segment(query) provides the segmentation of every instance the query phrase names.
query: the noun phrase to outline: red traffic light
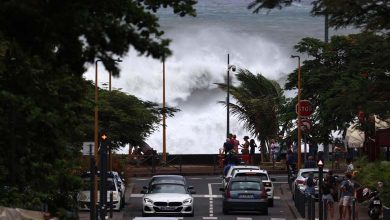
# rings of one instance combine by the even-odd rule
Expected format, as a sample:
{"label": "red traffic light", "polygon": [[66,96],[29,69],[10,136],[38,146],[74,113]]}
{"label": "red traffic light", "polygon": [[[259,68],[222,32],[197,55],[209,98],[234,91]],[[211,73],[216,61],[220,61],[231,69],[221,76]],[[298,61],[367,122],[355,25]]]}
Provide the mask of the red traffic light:
{"label": "red traffic light", "polygon": [[107,139],[108,137],[104,132],[101,136],[101,138],[103,141]]}

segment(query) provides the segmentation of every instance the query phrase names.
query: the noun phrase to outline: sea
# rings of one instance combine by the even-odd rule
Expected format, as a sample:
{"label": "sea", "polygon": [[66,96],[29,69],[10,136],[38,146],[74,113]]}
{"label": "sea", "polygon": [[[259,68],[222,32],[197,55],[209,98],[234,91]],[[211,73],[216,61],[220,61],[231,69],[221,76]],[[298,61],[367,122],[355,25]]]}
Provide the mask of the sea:
{"label": "sea", "polygon": [[[166,105],[181,109],[174,117],[167,119],[167,140],[166,149],[168,154],[216,154],[223,145],[226,138],[227,128],[227,119],[226,106],[217,102],[226,100],[226,93],[217,87],[216,83],[226,82],[228,53],[230,64],[242,69],[247,69],[255,74],[261,74],[268,78],[279,82],[283,88],[287,75],[297,69],[297,59],[291,59],[291,55],[300,55],[302,60],[311,59],[304,54],[299,54],[293,48],[302,38],[312,37],[324,40],[325,33],[324,17],[313,17],[310,13],[312,7],[311,0],[302,0],[282,9],[264,10],[257,14],[246,8],[252,0],[198,0],[196,7],[197,17],[182,17],[173,14],[172,9],[164,9],[158,12],[159,21],[165,37],[172,40],[170,47],[173,53],[165,62],[166,87]],[[119,77],[112,79],[113,88],[134,95],[143,100],[156,102],[162,105],[163,95],[163,66],[160,61],[141,55],[131,48],[120,64],[121,73]],[[243,128],[243,124],[237,120],[235,115],[230,114],[230,132],[237,135],[238,139],[242,142],[245,135],[255,139],[258,145],[258,140]],[[163,137],[161,124],[159,130],[155,132],[146,139],[147,143],[158,152],[162,152]],[[338,30],[329,29],[329,37],[336,35],[344,35],[356,32],[352,27]],[[108,76],[103,68],[99,66],[99,85],[103,87],[108,81]],[[88,79],[94,80],[94,68],[92,65],[84,76]],[[125,146],[118,153],[127,153],[129,147]],[[286,96],[292,96],[297,91],[286,91]],[[238,85],[233,72],[231,72],[233,84]]]}

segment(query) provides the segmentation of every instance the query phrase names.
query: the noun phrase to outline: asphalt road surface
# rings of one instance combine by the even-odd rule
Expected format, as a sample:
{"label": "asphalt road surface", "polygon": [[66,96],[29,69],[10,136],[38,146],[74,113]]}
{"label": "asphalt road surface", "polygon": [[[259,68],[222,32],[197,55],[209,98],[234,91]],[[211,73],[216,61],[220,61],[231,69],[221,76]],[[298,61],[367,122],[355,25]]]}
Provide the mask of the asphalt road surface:
{"label": "asphalt road surface", "polygon": [[[269,215],[260,215],[256,213],[232,213],[228,215],[224,215],[222,212],[222,195],[219,189],[221,185],[221,176],[191,176],[187,177],[188,185],[193,185],[196,192],[194,195],[195,213],[195,217],[179,217],[179,219],[193,219],[216,220],[253,220],[251,219],[285,220],[296,219],[296,217],[291,209],[292,202],[291,198],[291,194],[288,188],[286,175],[270,175],[277,180],[274,183],[274,207],[269,207]],[[127,200],[126,208],[123,211],[123,219],[130,220],[136,217],[140,217],[142,214],[142,195],[140,192],[143,186],[147,185],[149,178],[145,177],[143,178],[132,178],[133,189],[131,194]]]}

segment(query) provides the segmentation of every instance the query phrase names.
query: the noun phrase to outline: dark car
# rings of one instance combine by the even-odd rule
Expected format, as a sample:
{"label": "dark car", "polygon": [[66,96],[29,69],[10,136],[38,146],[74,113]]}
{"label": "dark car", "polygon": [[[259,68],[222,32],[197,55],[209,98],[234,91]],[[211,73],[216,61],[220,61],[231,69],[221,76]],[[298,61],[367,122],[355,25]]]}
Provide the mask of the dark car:
{"label": "dark car", "polygon": [[226,188],[220,188],[220,191],[224,192],[223,195],[223,213],[227,214],[231,211],[253,211],[260,212],[267,215],[268,213],[268,198],[266,190],[263,184],[261,179],[257,177],[235,177],[231,179]]}

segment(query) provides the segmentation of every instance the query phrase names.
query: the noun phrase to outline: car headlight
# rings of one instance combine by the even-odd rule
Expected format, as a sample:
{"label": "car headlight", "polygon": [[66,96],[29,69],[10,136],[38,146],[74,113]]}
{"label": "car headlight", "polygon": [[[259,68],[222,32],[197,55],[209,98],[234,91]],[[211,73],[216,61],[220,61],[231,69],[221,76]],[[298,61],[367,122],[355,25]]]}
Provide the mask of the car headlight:
{"label": "car headlight", "polygon": [[144,202],[147,204],[153,204],[153,201],[152,200],[148,198],[144,198]]}
{"label": "car headlight", "polygon": [[184,205],[189,204],[193,203],[192,202],[192,198],[187,198],[189,199],[185,199],[183,202]]}

